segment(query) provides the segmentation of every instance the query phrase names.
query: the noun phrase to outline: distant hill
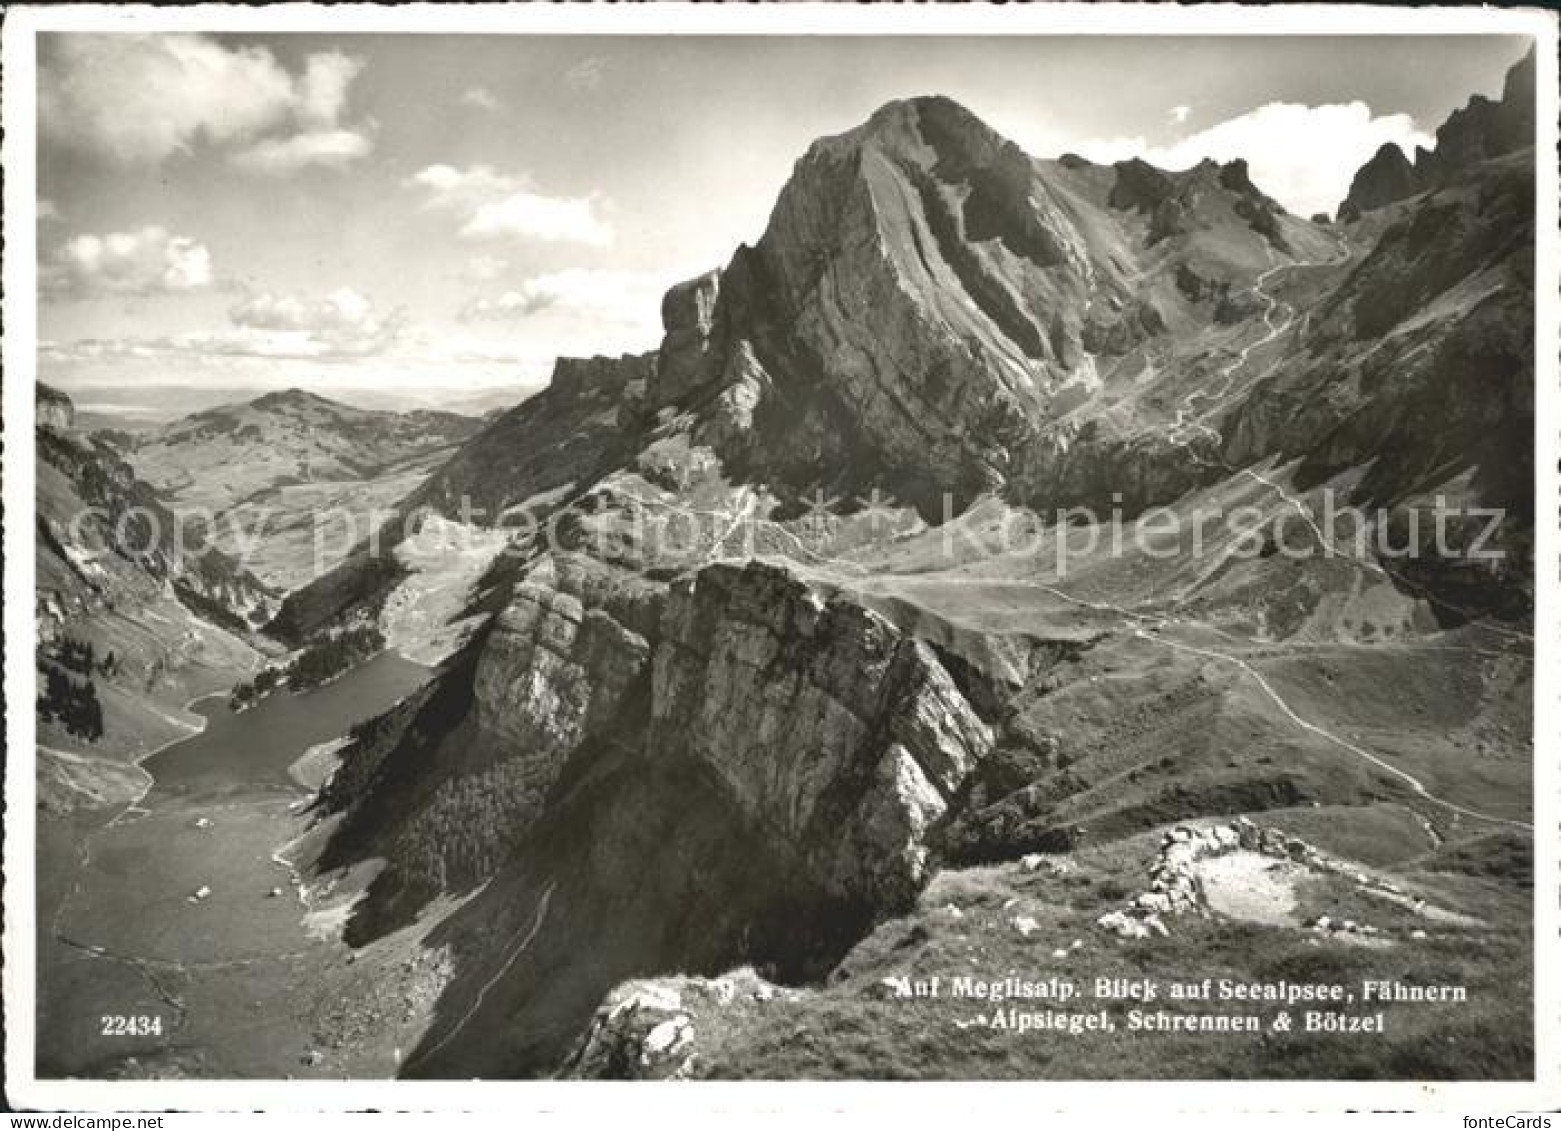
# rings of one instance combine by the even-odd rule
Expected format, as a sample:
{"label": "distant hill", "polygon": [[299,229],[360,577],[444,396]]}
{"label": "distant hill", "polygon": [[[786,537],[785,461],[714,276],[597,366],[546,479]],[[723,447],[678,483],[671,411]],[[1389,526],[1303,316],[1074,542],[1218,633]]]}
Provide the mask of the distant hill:
{"label": "distant hill", "polygon": [[177,509],[203,513],[211,520],[214,544],[237,555],[267,583],[285,590],[304,583],[331,565],[376,525],[375,516],[412,491],[484,423],[480,418],[442,411],[391,412],[357,408],[300,389],[268,393],[251,401],[206,409],[145,434],[113,433],[112,440],[143,478],[163,492]]}
{"label": "distant hill", "polygon": [[460,442],[477,430],[480,421],[455,413],[423,410],[403,413],[359,409],[297,388],[263,395],[251,401],[200,411],[138,438],[130,456],[141,476],[185,506],[205,506],[218,512],[270,489],[295,484],[332,480],[361,480]]}
{"label": "distant hill", "polygon": [[[126,432],[144,432],[160,429],[195,412],[249,402],[273,390],[262,386],[221,387],[138,383],[131,385],[71,385],[67,390],[75,404],[78,426],[84,430],[108,429]],[[429,409],[478,417],[493,410],[511,408],[536,392],[541,384],[522,382],[498,387],[406,386],[373,386],[329,391],[330,399],[357,408],[374,411],[401,412]]]}

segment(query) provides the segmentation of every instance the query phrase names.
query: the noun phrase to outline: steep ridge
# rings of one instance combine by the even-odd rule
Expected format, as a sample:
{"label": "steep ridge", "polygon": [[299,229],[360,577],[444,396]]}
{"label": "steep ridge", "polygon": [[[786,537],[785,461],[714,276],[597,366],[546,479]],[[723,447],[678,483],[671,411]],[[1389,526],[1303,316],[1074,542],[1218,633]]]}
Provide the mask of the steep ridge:
{"label": "steep ridge", "polygon": [[[503,414],[445,463],[404,503],[408,509],[427,507],[451,517],[460,517],[465,503],[472,520],[484,525],[503,525],[509,514],[555,495],[563,502],[630,456],[636,438],[637,410],[656,371],[655,354],[558,360],[548,388]],[[543,435],[551,439],[545,446],[535,442]]]}
{"label": "steep ridge", "polygon": [[1358,172],[1336,213],[1341,221],[1354,221],[1364,214],[1430,190],[1448,186],[1480,163],[1531,147],[1534,141],[1536,52],[1533,48],[1505,76],[1501,98],[1495,101],[1475,94],[1465,107],[1453,113],[1437,131],[1434,149],[1417,148],[1413,165],[1398,146],[1388,143]]}
{"label": "steep ridge", "polygon": [[[504,536],[456,604],[482,624],[424,693],[355,731],[320,799],[323,874],[386,862],[354,910],[347,938],[360,947],[433,915],[427,942],[455,955],[436,1021],[403,1067],[409,1075],[552,1073],[612,984],[649,973],[716,974],[744,962],[786,983],[822,979],[874,925],[911,910],[939,870],[1050,854],[1108,853],[1150,828],[1218,815],[1317,810],[1324,836],[1371,846],[1401,817],[1436,846],[1525,831],[1531,807],[1532,147],[1449,162],[1444,185],[1336,228],[1291,217],[1253,185],[1243,162],[1166,173],[1143,162],[1033,161],[944,98],[892,103],[855,131],[816,143],[798,164],[759,243],[665,296],[662,349],[645,357],[560,361],[550,389],[498,418],[398,507],[385,544],[413,540],[429,513]],[[364,544],[328,577],[291,595],[272,627],[295,641],[338,622],[377,618],[406,583],[401,567]],[[1499,567],[1460,557],[1485,524],[1459,526],[1452,555],[1408,558],[1385,549],[1439,495],[1456,506],[1498,508]],[[1213,526],[1197,553],[1112,543],[1110,519],[1159,506],[1179,518],[1252,510],[1253,530]],[[1348,542],[1326,516],[1331,499],[1378,510],[1364,543]],[[1051,509],[1088,505],[1095,515],[1052,522]]]}
{"label": "steep ridge", "polygon": [[[207,543],[199,527],[185,528],[152,486],[140,480],[112,448],[74,430],[74,409],[68,396],[43,384],[38,389],[36,547],[40,741],[48,748],[40,760],[41,796],[52,808],[67,809],[84,800],[95,804],[84,766],[95,760],[133,759],[196,725],[183,710],[188,699],[224,688],[256,663],[257,655],[245,638],[271,617],[276,595],[232,559]],[[122,769],[103,767],[105,777],[125,781]]]}
{"label": "steep ridge", "polygon": [[1520,615],[1532,602],[1533,273],[1534,267],[1533,50],[1508,72],[1501,103],[1477,97],[1438,131],[1438,146],[1416,162],[1418,196],[1376,213],[1373,244],[1307,320],[1302,353],[1292,364],[1273,368],[1222,426],[1219,466],[1240,466],[1271,453],[1302,460],[1297,476],[1302,483],[1326,481],[1348,468],[1368,468],[1346,494],[1351,504],[1387,508],[1384,524],[1400,535],[1398,546],[1430,534],[1408,530],[1412,513],[1439,498],[1466,516],[1449,535],[1453,546],[1466,546],[1484,530],[1474,512],[1500,513],[1489,544],[1506,556],[1495,566],[1475,568],[1442,555],[1419,555],[1394,570],[1417,591],[1432,593],[1440,620],[1460,623],[1472,609]]}

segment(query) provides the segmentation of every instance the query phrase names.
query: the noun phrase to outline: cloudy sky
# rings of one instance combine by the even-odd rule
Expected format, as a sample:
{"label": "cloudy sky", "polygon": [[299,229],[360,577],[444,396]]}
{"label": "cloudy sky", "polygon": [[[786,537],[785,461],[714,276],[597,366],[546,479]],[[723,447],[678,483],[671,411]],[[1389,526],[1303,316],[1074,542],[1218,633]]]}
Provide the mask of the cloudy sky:
{"label": "cloudy sky", "polygon": [[333,389],[515,386],[543,382],[555,356],[649,349],[659,340],[659,295],[671,282],[725,262],[738,242],[756,240],[793,163],[813,138],[852,127],[889,99],[925,93],[949,94],[1039,157],[1072,150],[1105,161],[1136,153],[1167,167],[1246,156],[1259,185],[1297,213],[1332,210],[1357,166],[1385,140],[1422,145],[1445,116],[1476,91],[1492,95],[1527,43],[1510,38],[712,38],[183,35],[49,35],[40,40],[38,108],[40,375],[68,387],[140,383]]}

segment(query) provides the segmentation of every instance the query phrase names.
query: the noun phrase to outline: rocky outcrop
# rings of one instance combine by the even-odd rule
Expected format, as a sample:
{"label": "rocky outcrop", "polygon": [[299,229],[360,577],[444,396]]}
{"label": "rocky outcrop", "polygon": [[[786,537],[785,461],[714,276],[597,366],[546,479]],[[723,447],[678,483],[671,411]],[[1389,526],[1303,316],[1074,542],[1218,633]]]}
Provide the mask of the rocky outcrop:
{"label": "rocky outcrop", "polygon": [[497,618],[475,669],[474,705],[477,724],[516,762],[523,787],[541,797],[552,787],[568,759],[587,739],[612,733],[625,697],[649,661],[647,642],[599,609],[586,609],[578,597],[533,582],[519,585],[507,609]]}
{"label": "rocky outcrop", "polygon": [[721,272],[711,271],[673,287],[664,296],[661,309],[664,336],[659,353],[660,360],[651,391],[651,401],[654,406],[670,405],[683,399],[706,384],[714,375],[711,370],[718,343],[715,339],[717,303],[720,292]]}
{"label": "rocky outcrop", "polygon": [[[787,493],[867,494],[882,487],[933,520],[989,492],[1076,502],[1066,484],[1037,477],[1034,450],[1054,444],[1053,419],[1112,364],[1193,325],[1241,321],[1262,309],[1232,301],[1273,253],[1292,255],[1287,225],[1300,224],[1255,186],[1241,160],[1171,174],[1134,160],[1101,171],[1083,161],[1036,162],[949,99],[933,97],[891,103],[855,130],[816,142],[798,163],[757,246],[740,249],[725,270],[673,288],[662,307],[666,330],[654,401],[692,408],[695,440],[713,447],[730,471]],[[1123,249],[1153,249],[1151,265]]]}
{"label": "rocky outcrop", "polygon": [[272,594],[238,561],[209,546],[202,527],[180,521],[163,498],[107,444],[73,429],[70,399],[40,385],[34,456],[36,471],[35,603],[40,755],[38,770],[40,804],[54,811],[109,805],[139,794],[147,786],[145,775],[114,760],[150,753],[155,744],[187,735],[180,711],[193,697],[224,689],[253,669],[257,658],[245,638],[271,614]]}
{"label": "rocky outcrop", "polygon": [[[711,973],[746,962],[785,981],[817,976],[877,920],[911,906],[934,868],[927,840],[994,739],[930,647],[845,596],[825,597],[784,568],[708,564],[666,588],[570,554],[554,554],[531,568],[483,637],[428,691],[340,753],[355,788],[321,794],[342,819],[321,862],[330,869],[377,857],[387,863],[355,914],[349,941],[358,946],[411,921],[441,892],[483,890],[458,944],[487,957],[498,937],[524,940],[524,956],[483,992],[496,1012],[471,1029],[502,1024],[509,1066],[556,1066],[609,988],[627,977],[657,972]],[[581,1073],[676,1075],[696,1018],[689,1003],[727,994],[731,978],[683,985],[673,1006],[650,1008],[632,995],[610,1003],[577,1055]],[[454,1053],[437,1041],[417,1073],[439,1073]],[[458,1057],[489,1065],[498,1054],[466,1044]],[[569,962],[592,939],[589,962]],[[457,964],[480,973],[490,958]]]}
{"label": "rocky outcrop", "polygon": [[1437,130],[1435,148],[1417,162],[1417,175],[1425,182],[1439,184],[1480,162],[1534,145],[1536,61],[1536,50],[1531,47],[1528,53],[1510,69],[1504,79],[1502,96],[1496,101],[1477,94],[1461,109],[1453,113]]}
{"label": "rocky outcrop", "polygon": [[1338,209],[1339,219],[1347,221],[1384,206],[1450,184],[1482,162],[1533,146],[1535,135],[1535,52],[1533,48],[1507,72],[1499,101],[1477,94],[1461,109],[1456,111],[1437,129],[1434,149],[1418,148],[1412,165],[1399,147],[1388,142],[1357,172],[1347,196]]}
{"label": "rocky outcrop", "polygon": [[[645,400],[656,379],[657,354],[558,359],[548,388],[503,414],[478,433],[399,507],[404,513],[425,505],[449,517],[460,517],[464,506],[474,522],[500,526],[511,508],[523,506],[561,488],[584,487],[623,454],[635,432],[634,408]],[[545,518],[545,504],[530,507],[532,518]]]}
{"label": "rocky outcrop", "polygon": [[783,570],[754,563],[744,568],[713,566],[672,588],[654,661],[650,751],[685,751],[712,768],[729,789],[736,806],[802,852],[826,889],[880,907],[900,906],[915,895],[926,877],[925,833],[992,743],[992,732],[974,713],[928,646],[901,633],[878,615],[846,599],[825,600]]}
{"label": "rocky outcrop", "polygon": [[[1123,938],[1148,938],[1171,934],[1164,918],[1187,915],[1209,916],[1211,912],[1199,877],[1199,862],[1241,851],[1297,865],[1313,873],[1343,878],[1362,891],[1396,903],[1411,904],[1416,899],[1395,883],[1323,851],[1307,841],[1241,815],[1230,822],[1196,827],[1181,824],[1162,834],[1159,850],[1150,866],[1151,887],[1135,897],[1126,907],[1107,912],[1096,920],[1097,927]],[[1371,937],[1380,933],[1375,927],[1324,915],[1315,918],[1308,927],[1319,934]]]}
{"label": "rocky outcrop", "polygon": [[1399,146],[1391,142],[1383,144],[1372,158],[1356,172],[1345,200],[1340,205],[1338,211],[1341,220],[1354,219],[1365,213],[1414,195],[1421,191],[1414,167]]}
{"label": "rocky outcrop", "polygon": [[549,389],[558,398],[570,403],[610,404],[630,394],[633,385],[646,386],[655,378],[656,355],[652,353],[616,357],[596,356],[588,358],[559,358],[555,365]]}
{"label": "rocky outcrop", "polygon": [[1218,179],[1221,186],[1233,195],[1233,211],[1242,219],[1275,250],[1289,254],[1292,250],[1281,229],[1280,218],[1285,214],[1282,206],[1262,192],[1251,180],[1247,160],[1238,158],[1219,168]]}
{"label": "rocky outcrop", "polygon": [[68,395],[42,382],[37,382],[35,402],[36,422],[38,427],[66,431],[74,426],[75,416],[74,403]]}
{"label": "rocky outcrop", "polygon": [[[39,596],[49,595],[65,605],[85,611],[98,605],[147,599],[167,585],[201,617],[240,633],[270,617],[273,594],[234,558],[211,546],[200,523],[178,517],[158,491],[139,477],[111,446],[40,420],[37,451],[40,484],[38,523]],[[52,404],[54,421],[69,417],[69,400]]]}
{"label": "rocky outcrop", "polygon": [[[1343,467],[1369,467],[1355,493],[1357,503],[1391,506],[1466,470],[1469,505],[1502,508],[1514,529],[1527,522],[1532,432],[1533,315],[1530,285],[1534,223],[1532,170],[1522,163],[1501,162],[1475,169],[1456,190],[1432,192],[1405,205],[1349,275],[1313,313],[1309,349],[1259,383],[1226,420],[1222,457],[1235,468],[1276,452],[1304,462],[1302,473],[1316,480]],[[1458,578],[1428,579],[1434,591],[1446,580],[1453,605],[1472,606]],[[1469,396],[1470,380],[1476,380],[1481,395]]]}

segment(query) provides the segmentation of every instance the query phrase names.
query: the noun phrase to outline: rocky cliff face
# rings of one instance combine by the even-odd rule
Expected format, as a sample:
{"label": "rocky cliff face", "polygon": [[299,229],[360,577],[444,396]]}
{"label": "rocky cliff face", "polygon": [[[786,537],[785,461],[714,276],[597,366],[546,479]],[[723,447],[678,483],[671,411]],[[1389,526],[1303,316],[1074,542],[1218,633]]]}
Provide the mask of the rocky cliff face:
{"label": "rocky cliff face", "polygon": [[1534,146],[1536,53],[1532,50],[1507,72],[1499,101],[1477,94],[1438,128],[1433,150],[1418,149],[1412,166],[1397,145],[1385,144],[1357,175],[1337,212],[1341,220],[1353,220],[1366,213],[1436,188],[1445,187],[1488,160]]}
{"label": "rocky cliff face", "polygon": [[[542,954],[569,948],[587,920],[633,902],[633,919],[602,928],[622,937],[603,957],[553,973],[545,997],[564,994],[566,1017],[548,1038],[547,1057],[559,1056],[610,983],[637,967],[670,960],[715,969],[744,957],[792,972],[816,968],[874,917],[910,905],[929,875],[929,834],[992,745],[993,737],[930,648],[852,601],[824,596],[785,570],[760,564],[709,566],[667,588],[618,577],[585,559],[555,555],[522,581],[479,645],[419,701],[358,737],[322,798],[344,818],[322,860],[330,868],[378,855],[388,863],[354,916],[353,941],[362,944],[409,920],[435,895],[487,883],[492,891],[518,886],[557,907],[531,945]],[[639,830],[679,825],[678,833],[637,845],[630,869],[620,851],[627,821]],[[645,900],[658,884],[685,884],[702,875],[699,896]],[[690,861],[690,836],[707,852],[739,852],[729,867]],[[473,910],[473,947],[499,911]],[[647,885],[632,898],[615,894],[630,876]],[[515,973],[516,986],[537,975],[527,963]]]}
{"label": "rocky cliff face", "polygon": [[[992,731],[975,712],[930,648],[851,600],[826,598],[783,569],[759,564],[709,566],[669,587],[637,587],[582,559],[552,558],[519,584],[466,667],[446,678],[471,690],[458,696],[462,716],[441,718],[445,732],[458,737],[431,759],[416,725],[388,752],[367,741],[345,753],[345,778],[363,783],[358,793],[331,793],[330,804],[348,811],[351,841],[364,846],[397,823],[428,822],[467,777],[500,774],[514,794],[531,800],[508,814],[511,824],[472,834],[493,838],[471,854],[493,862],[540,816],[557,784],[606,749],[633,750],[649,767],[663,761],[690,761],[719,786],[732,813],[804,871],[814,886],[841,902],[877,909],[904,905],[926,880],[928,833],[993,743]],[[406,787],[393,770],[402,761],[419,765],[421,808],[387,804],[377,793]],[[403,861],[411,878],[447,870],[432,859],[449,846],[419,844],[420,859]],[[375,764],[376,774],[353,770],[354,761]],[[454,753],[476,744],[484,755]],[[394,856],[386,887],[396,881]]]}
{"label": "rocky cliff face", "polygon": [[153,487],[140,479],[112,447],[67,430],[74,413],[69,398],[57,393],[49,399],[47,417],[41,416],[38,440],[39,472],[40,579],[51,579],[41,590],[65,607],[88,609],[113,596],[152,591],[167,585],[211,606],[210,614],[243,625],[251,615],[264,621],[272,604],[270,591],[232,559],[209,545],[201,525],[182,522]]}
{"label": "rocky cliff face", "polygon": [[1416,194],[1420,189],[1415,169],[1400,147],[1392,143],[1385,143],[1370,160],[1357,171],[1345,200],[1338,209],[1341,219],[1357,218],[1361,213],[1374,210]]}
{"label": "rocky cliff face", "polygon": [[587,609],[578,596],[529,581],[518,587],[509,605],[498,618],[476,669],[474,702],[478,727],[525,762],[522,773],[527,788],[544,796],[558,778],[571,755],[589,740],[614,735],[627,698],[646,670],[650,659],[648,642],[600,608]]}
{"label": "rocky cliff face", "polygon": [[1386,228],[1356,268],[1314,313],[1308,353],[1259,384],[1229,421],[1221,458],[1234,467],[1275,451],[1306,460],[1309,475],[1326,476],[1346,467],[1370,465],[1355,501],[1390,506],[1414,499],[1433,484],[1464,505],[1502,508],[1508,517],[1502,537],[1522,541],[1531,518],[1531,437],[1533,433],[1531,272],[1534,228],[1532,170],[1525,163],[1499,159],[1469,170],[1456,190],[1434,191],[1412,203]]}
{"label": "rocky cliff face", "polygon": [[1430,153],[1417,155],[1417,173],[1432,183],[1445,183],[1460,172],[1484,161],[1530,147],[1534,144],[1535,115],[1536,50],[1532,47],[1524,58],[1511,68],[1505,77],[1501,97],[1495,101],[1476,94],[1463,109],[1456,111],[1436,131],[1436,146]]}
{"label": "rocky cliff face", "polygon": [[800,852],[824,889],[880,909],[904,905],[926,880],[926,833],[991,745],[992,737],[926,644],[907,637],[880,616],[848,600],[826,600],[783,570],[755,564],[742,568],[714,565],[673,586],[662,619],[653,663],[649,750],[692,756],[713,769],[740,811]]}

